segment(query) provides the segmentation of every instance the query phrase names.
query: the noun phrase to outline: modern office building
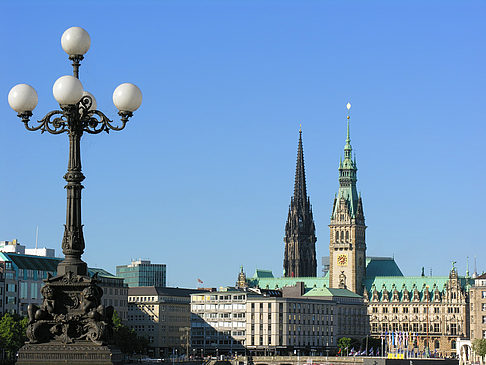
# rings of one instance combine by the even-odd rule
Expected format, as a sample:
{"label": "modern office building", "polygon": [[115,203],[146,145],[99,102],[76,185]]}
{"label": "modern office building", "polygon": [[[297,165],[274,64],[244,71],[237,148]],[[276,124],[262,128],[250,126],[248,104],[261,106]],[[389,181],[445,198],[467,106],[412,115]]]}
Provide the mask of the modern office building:
{"label": "modern office building", "polygon": [[136,260],[127,265],[116,266],[116,276],[124,279],[128,287],[140,287],[145,286],[166,287],[166,264],[153,264],[148,260]]}

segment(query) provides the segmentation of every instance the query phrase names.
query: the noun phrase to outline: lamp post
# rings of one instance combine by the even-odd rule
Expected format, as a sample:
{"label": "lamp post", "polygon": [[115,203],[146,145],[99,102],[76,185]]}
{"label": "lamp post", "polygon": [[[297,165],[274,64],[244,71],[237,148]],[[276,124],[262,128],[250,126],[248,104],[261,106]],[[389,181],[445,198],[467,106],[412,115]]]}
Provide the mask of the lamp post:
{"label": "lamp post", "polygon": [[[83,352],[82,346],[95,344],[101,346],[107,345],[111,342],[113,306],[105,307],[101,304],[102,290],[97,284],[97,276],[89,277],[86,263],[81,258],[85,248],[81,215],[81,200],[82,182],[85,178],[81,169],[80,139],[84,133],[95,134],[112,130],[119,131],[124,129],[133,112],[141,106],[142,94],[134,84],[124,83],[117,87],[113,94],[113,101],[119,112],[121,123],[117,125],[98,109],[94,96],[83,89],[79,76],[80,65],[91,44],[90,35],[81,27],[72,27],[65,31],[61,39],[62,47],[72,61],[73,75],[61,76],[53,85],[53,95],[61,109],[50,111],[39,121],[31,124],[30,119],[38,100],[36,91],[27,84],[16,85],[10,91],[8,97],[9,104],[18,114],[27,130],[57,134],[68,133],[69,145],[68,170],[65,175],[67,195],[66,221],[62,242],[62,250],[65,258],[58,266],[56,277],[48,276],[41,291],[44,300],[40,306],[28,305],[29,323],[27,330],[28,343],[19,351],[19,364],[35,359],[50,358],[45,353],[52,352],[56,344],[76,344],[63,356],[56,355],[60,362],[76,359],[76,346]],[[103,363],[105,352],[99,350],[101,357],[92,359],[96,363]],[[115,354],[111,353],[109,357],[112,364],[117,361]]]}

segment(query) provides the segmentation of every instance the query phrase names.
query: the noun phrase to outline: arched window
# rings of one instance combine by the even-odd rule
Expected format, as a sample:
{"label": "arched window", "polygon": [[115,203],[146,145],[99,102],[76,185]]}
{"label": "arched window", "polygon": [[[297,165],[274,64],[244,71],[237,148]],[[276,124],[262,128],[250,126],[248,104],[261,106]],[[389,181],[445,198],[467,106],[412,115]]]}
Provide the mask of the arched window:
{"label": "arched window", "polygon": [[440,345],[439,340],[435,340],[434,344],[434,348],[437,349],[441,348],[440,347]]}
{"label": "arched window", "polygon": [[341,231],[341,241],[344,241],[344,231]]}
{"label": "arched window", "polygon": [[346,231],[346,241],[350,240],[349,239],[349,231]]}
{"label": "arched window", "polygon": [[453,340],[451,342],[451,349],[455,349],[456,347],[456,342],[457,341]]}
{"label": "arched window", "polygon": [[335,231],[335,240],[338,241],[339,241],[339,231]]}

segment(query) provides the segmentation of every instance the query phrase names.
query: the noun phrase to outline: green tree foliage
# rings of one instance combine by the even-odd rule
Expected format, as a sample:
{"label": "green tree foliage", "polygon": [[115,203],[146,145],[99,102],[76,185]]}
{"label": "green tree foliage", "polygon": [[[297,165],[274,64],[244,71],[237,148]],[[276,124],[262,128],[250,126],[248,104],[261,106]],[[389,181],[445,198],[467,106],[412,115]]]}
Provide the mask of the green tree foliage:
{"label": "green tree foliage", "polygon": [[144,337],[138,336],[134,330],[129,328],[123,324],[119,316],[115,310],[113,315],[114,333],[114,340],[115,344],[119,347],[122,352],[126,354],[132,354],[136,353],[141,354],[145,354],[149,346],[149,341]]}
{"label": "green tree foliage", "polygon": [[338,346],[340,349],[342,355],[345,355],[350,348],[351,342],[352,342],[351,338],[347,337],[341,337],[338,341]]}
{"label": "green tree foliage", "polygon": [[23,318],[17,315],[13,315],[9,313],[5,313],[3,317],[0,320],[0,344],[1,348],[5,350],[9,358],[12,360],[17,352],[23,345],[27,339],[25,334],[28,322],[28,318]]}
{"label": "green tree foliage", "polygon": [[473,339],[472,346],[473,350],[478,356],[483,357],[486,355],[486,339],[475,339],[474,341]]}

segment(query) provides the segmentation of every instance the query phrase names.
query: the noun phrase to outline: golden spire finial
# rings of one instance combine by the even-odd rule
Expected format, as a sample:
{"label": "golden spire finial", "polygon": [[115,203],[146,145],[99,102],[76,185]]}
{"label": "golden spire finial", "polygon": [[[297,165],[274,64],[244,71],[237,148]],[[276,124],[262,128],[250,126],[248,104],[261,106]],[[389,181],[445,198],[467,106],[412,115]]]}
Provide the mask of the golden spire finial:
{"label": "golden spire finial", "polygon": [[347,119],[350,119],[350,116],[349,116],[351,105],[349,101],[346,106],[346,107],[348,111]]}
{"label": "golden spire finial", "polygon": [[301,126],[302,128],[302,124],[300,122],[299,129],[299,133],[303,132],[302,131]]}

